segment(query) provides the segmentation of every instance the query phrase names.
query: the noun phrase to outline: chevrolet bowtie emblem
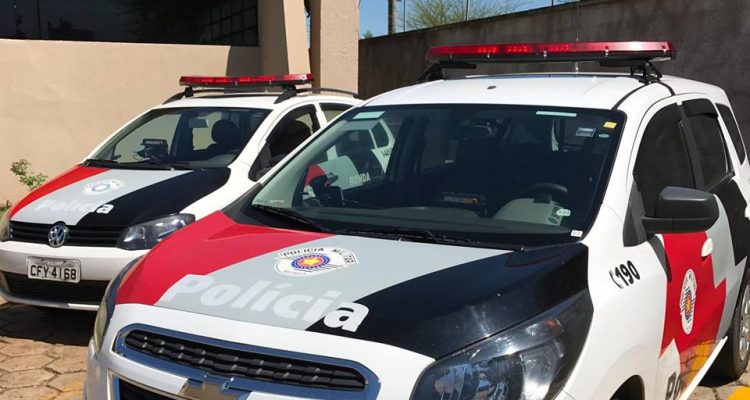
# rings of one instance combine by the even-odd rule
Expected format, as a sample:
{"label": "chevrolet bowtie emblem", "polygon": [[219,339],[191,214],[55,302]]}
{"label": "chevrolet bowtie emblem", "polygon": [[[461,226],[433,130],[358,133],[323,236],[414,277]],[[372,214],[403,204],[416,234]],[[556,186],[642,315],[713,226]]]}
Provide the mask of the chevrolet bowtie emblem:
{"label": "chevrolet bowtie emblem", "polygon": [[209,375],[207,374],[202,380],[188,379],[180,391],[180,395],[189,399],[200,400],[245,400],[250,396],[250,391],[241,391],[229,388],[229,385],[233,380]]}

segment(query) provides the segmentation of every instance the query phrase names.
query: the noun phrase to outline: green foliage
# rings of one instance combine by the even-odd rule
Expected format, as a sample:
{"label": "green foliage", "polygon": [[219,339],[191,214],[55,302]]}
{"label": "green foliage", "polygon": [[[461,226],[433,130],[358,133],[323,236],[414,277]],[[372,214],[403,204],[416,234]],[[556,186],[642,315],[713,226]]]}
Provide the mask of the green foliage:
{"label": "green foliage", "polygon": [[25,159],[21,159],[18,161],[14,161],[11,165],[10,171],[18,177],[19,181],[26,186],[29,190],[33,190],[41,186],[48,178],[46,175],[29,171],[30,162]]}
{"label": "green foliage", "polygon": [[410,0],[407,12],[407,29],[420,29],[449,24],[464,21],[468,19],[475,19],[510,13],[518,10],[526,1],[524,0],[470,0],[469,15],[467,19],[466,12],[466,0]]}
{"label": "green foliage", "polygon": [[374,37],[374,34],[369,30],[368,30],[362,34],[361,37],[363,39],[368,39]]}
{"label": "green foliage", "polygon": [[10,201],[8,200],[7,199],[4,203],[0,203],[0,217],[2,217],[3,213],[10,209],[10,208],[12,205]]}

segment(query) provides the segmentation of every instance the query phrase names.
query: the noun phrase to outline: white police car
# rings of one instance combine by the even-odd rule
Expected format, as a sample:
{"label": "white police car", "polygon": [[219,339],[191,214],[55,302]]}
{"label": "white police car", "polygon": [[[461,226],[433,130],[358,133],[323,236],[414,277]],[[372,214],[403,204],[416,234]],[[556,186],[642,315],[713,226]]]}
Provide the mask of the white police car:
{"label": "white police car", "polygon": [[[350,96],[325,95],[300,86],[311,82],[311,74],[280,76],[226,77],[182,77],[180,83],[187,89],[129,122],[101,144],[82,162],[19,201],[0,221],[0,295],[10,301],[50,307],[97,310],[107,284],[129,262],[138,257],[174,231],[226,205],[250,188],[261,174],[340,113],[359,102]],[[275,92],[256,92],[269,87],[279,87]]]}
{"label": "white police car", "polygon": [[[652,62],[674,57],[672,46],[665,41],[462,46],[432,48],[427,57],[436,64],[425,76],[431,81],[389,92],[349,111],[230,206],[174,234],[113,281],[97,316],[85,389],[88,399],[400,399],[585,400],[686,399],[708,370],[734,379],[746,369],[750,339],[750,290],[746,275],[750,226],[748,205],[750,170],[740,133],[724,90],[711,85],[659,74]],[[606,66],[631,67],[631,74],[557,73],[441,78],[442,70],[481,62],[594,61]],[[395,139],[384,163],[365,146],[342,146],[382,124]],[[319,166],[331,161],[331,148],[368,179],[343,181]]]}

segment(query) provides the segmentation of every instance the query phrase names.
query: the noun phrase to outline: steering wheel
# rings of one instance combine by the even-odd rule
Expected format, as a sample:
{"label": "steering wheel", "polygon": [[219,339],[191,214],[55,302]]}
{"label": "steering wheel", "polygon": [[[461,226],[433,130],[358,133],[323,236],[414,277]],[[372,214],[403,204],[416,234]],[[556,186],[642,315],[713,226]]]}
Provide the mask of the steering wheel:
{"label": "steering wheel", "polygon": [[563,185],[555,183],[549,182],[539,182],[541,183],[536,183],[530,186],[526,193],[532,194],[536,193],[541,194],[546,194],[548,197],[541,199],[547,201],[552,201],[552,194],[557,194],[563,196],[567,196],[569,192],[567,187]]}

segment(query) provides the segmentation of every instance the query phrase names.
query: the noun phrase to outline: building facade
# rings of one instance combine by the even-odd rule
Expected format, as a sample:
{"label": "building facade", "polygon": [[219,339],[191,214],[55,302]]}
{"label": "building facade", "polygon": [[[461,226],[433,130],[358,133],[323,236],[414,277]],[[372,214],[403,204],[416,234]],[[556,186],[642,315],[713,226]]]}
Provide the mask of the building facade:
{"label": "building facade", "polygon": [[316,85],[357,90],[358,1],[249,0],[6,0],[0,3],[0,125],[0,202],[17,199],[25,194],[25,189],[9,171],[11,162],[24,158],[32,163],[32,170],[53,176],[80,160],[100,141],[136,115],[179,91],[178,80],[181,75],[248,75],[316,72]]}

